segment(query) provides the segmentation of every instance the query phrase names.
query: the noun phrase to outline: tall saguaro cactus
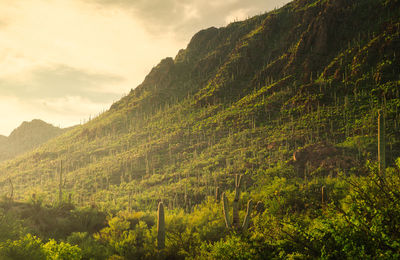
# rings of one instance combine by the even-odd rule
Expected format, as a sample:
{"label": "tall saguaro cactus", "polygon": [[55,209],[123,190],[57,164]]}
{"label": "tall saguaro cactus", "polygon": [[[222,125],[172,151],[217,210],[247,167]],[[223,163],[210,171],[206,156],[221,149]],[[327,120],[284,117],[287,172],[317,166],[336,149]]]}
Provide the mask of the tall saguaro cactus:
{"label": "tall saguaro cactus", "polygon": [[241,182],[242,176],[240,175],[235,175],[235,195],[232,207],[233,207],[232,214],[232,226],[236,228],[240,227],[239,226],[239,211],[238,206],[239,208],[240,189]]}
{"label": "tall saguaro cactus", "polygon": [[10,195],[9,200],[12,201],[13,201],[14,191],[13,184],[11,178],[8,179],[10,186]]}
{"label": "tall saguaro cactus", "polygon": [[249,225],[251,212],[253,204],[251,199],[248,201],[246,215],[242,225],[240,225],[239,220],[239,210],[240,188],[241,180],[242,176],[240,175],[236,175],[235,178],[235,195],[232,207],[233,207],[232,212],[232,223],[230,220],[228,208],[228,200],[226,197],[225,193],[222,194],[223,206],[223,210],[225,222],[227,229],[232,229],[244,231],[247,229]]}
{"label": "tall saguaro cactus", "polygon": [[158,249],[164,249],[165,247],[165,218],[163,202],[159,202],[157,216],[157,243]]}
{"label": "tall saguaro cactus", "polygon": [[63,179],[62,174],[63,170],[62,159],[60,162],[59,177],[59,203],[63,202],[62,201],[62,197],[63,197],[62,193]]}
{"label": "tall saguaro cactus", "polygon": [[381,110],[379,110],[378,115],[378,151],[379,171],[382,176],[385,172],[385,170],[386,164],[385,166],[386,161],[385,146],[385,125],[383,111]]}
{"label": "tall saguaro cactus", "polygon": [[215,201],[218,203],[220,199],[220,195],[218,194],[220,194],[219,187],[216,187],[215,192]]}

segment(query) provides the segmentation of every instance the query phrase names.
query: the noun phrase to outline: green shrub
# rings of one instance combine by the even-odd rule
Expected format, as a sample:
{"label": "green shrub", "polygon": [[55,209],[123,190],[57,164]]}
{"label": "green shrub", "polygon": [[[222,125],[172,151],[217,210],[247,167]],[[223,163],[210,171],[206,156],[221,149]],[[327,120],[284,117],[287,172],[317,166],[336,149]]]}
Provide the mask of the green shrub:
{"label": "green shrub", "polygon": [[48,260],[77,260],[82,259],[82,254],[81,250],[78,246],[67,243],[62,242],[58,243],[54,240],[52,238],[49,242],[43,245],[43,248],[46,253],[47,257]]}
{"label": "green shrub", "polygon": [[106,244],[114,254],[125,257],[128,259],[139,259],[150,258],[155,251],[155,237],[151,233],[146,223],[141,221],[131,230],[129,221],[121,217],[114,217],[108,220],[109,227],[102,229],[99,233],[95,234],[95,239],[100,242]]}
{"label": "green shrub", "polygon": [[250,259],[254,259],[257,257],[255,248],[252,247],[251,243],[245,239],[236,235],[229,235],[225,240],[221,240],[213,244],[203,244],[202,247],[202,254],[201,252],[203,258],[212,259],[235,259],[239,260]]}
{"label": "green shrub", "polygon": [[23,226],[21,221],[15,216],[9,213],[5,213],[2,211],[0,211],[0,242],[4,242],[9,239],[14,240],[18,239],[25,232],[25,228]]}
{"label": "green shrub", "polygon": [[6,242],[0,244],[0,259],[9,260],[23,260],[27,259],[32,260],[41,260],[46,259],[46,253],[42,246],[43,245],[41,239],[31,235],[32,234],[27,234],[27,235],[18,240],[13,241],[9,240]]}
{"label": "green shrub", "polygon": [[76,232],[72,234],[67,238],[67,242],[72,245],[77,245],[82,251],[82,259],[91,259],[96,260],[107,259],[110,255],[110,253],[106,246],[102,244],[97,241],[90,235],[86,232]]}

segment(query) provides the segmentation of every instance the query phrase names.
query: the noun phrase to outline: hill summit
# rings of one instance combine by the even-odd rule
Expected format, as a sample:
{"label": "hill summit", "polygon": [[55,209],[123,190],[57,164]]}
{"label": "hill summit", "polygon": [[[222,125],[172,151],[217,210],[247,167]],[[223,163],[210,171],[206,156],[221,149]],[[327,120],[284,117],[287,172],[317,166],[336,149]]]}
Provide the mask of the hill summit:
{"label": "hill summit", "polygon": [[0,161],[12,158],[18,155],[28,151],[32,150],[37,147],[51,139],[65,132],[63,129],[56,127],[41,120],[35,119],[29,122],[24,122],[18,127],[12,131],[9,137],[0,136]]}

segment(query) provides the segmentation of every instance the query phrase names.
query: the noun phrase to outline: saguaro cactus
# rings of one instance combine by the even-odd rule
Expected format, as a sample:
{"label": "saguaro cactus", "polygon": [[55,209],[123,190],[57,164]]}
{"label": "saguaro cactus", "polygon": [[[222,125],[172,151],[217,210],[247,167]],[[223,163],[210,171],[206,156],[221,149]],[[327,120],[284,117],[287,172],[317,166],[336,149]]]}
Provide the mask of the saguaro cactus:
{"label": "saguaro cactus", "polygon": [[239,204],[240,192],[240,188],[242,176],[240,175],[235,175],[235,195],[232,207],[233,207],[232,214],[232,226],[236,228],[240,227],[239,226],[239,209],[238,211]]}
{"label": "saguaro cactus", "polygon": [[63,178],[62,173],[63,175],[63,169],[62,160],[60,160],[59,176],[59,203],[63,202],[62,201],[63,193],[62,195]]}
{"label": "saguaro cactus", "polygon": [[226,197],[225,193],[222,194],[223,206],[223,210],[225,222],[227,229],[234,229],[239,231],[239,230],[243,231],[247,229],[250,221],[250,217],[253,204],[251,199],[248,202],[246,215],[242,225],[240,225],[239,220],[239,208],[240,188],[241,180],[242,176],[236,175],[235,178],[235,195],[232,207],[233,207],[232,214],[232,223],[230,220],[228,209],[228,200]]}
{"label": "saguaro cactus", "polygon": [[11,178],[8,179],[10,186],[10,195],[9,200],[12,201],[13,201],[14,191],[13,184]]}
{"label": "saguaro cactus", "polygon": [[378,151],[379,171],[382,176],[385,172],[386,155],[385,152],[385,125],[383,111],[381,110],[379,110],[378,115]]}
{"label": "saguaro cactus", "polygon": [[216,187],[215,192],[215,201],[218,203],[220,199],[220,195],[218,194],[220,194],[219,187]]}
{"label": "saguaro cactus", "polygon": [[165,219],[163,202],[159,202],[157,215],[157,243],[158,249],[164,249],[165,247]]}

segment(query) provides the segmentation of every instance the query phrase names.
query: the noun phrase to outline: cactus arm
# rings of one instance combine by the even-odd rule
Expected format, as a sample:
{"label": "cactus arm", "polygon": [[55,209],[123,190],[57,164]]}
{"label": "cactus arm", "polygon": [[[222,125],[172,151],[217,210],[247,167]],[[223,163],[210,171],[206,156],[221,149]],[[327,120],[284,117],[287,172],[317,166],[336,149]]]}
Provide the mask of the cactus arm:
{"label": "cactus arm", "polygon": [[378,155],[379,167],[379,171],[382,176],[383,174],[384,176],[386,164],[385,166],[386,159],[385,152],[385,127],[384,122],[383,111],[381,110],[379,110],[378,115]]}
{"label": "cactus arm", "polygon": [[240,197],[240,191],[241,193],[240,187],[241,183],[242,175],[236,175],[235,178],[235,201],[238,201]]}
{"label": "cactus arm", "polygon": [[63,183],[62,185],[63,178],[62,173],[63,175],[63,167],[62,160],[60,160],[59,178],[59,202],[61,205],[63,196],[62,193],[62,189]]}
{"label": "cactus arm", "polygon": [[248,226],[249,226],[250,218],[252,217],[250,217],[253,204],[252,200],[249,200],[247,206],[247,210],[245,218],[242,225],[242,229],[243,231],[247,230]]}
{"label": "cactus arm", "polygon": [[231,227],[230,218],[229,220],[228,203],[228,199],[226,197],[225,193],[222,193],[223,206],[223,210],[224,218],[227,229],[230,229]]}
{"label": "cactus arm", "polygon": [[232,226],[238,228],[240,227],[239,218],[239,207],[240,189],[241,180],[242,176],[240,175],[236,175],[235,178],[235,195],[233,203],[232,222]]}
{"label": "cactus arm", "polygon": [[235,200],[234,202],[233,200],[232,209],[233,207],[232,212],[232,225],[234,228],[238,228],[240,224],[239,223],[239,204],[238,200]]}

